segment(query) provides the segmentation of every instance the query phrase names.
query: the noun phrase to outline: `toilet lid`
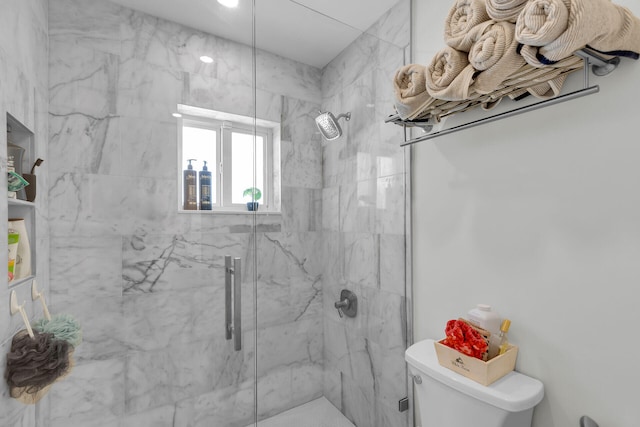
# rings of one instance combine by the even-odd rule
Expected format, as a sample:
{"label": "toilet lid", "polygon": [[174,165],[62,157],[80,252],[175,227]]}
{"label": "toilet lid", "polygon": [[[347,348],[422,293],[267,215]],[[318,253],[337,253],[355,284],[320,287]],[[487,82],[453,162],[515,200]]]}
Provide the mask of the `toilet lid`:
{"label": "toilet lid", "polygon": [[518,412],[532,408],[542,400],[544,393],[543,383],[538,380],[517,372],[513,371],[488,386],[482,385],[451,370],[440,365],[438,361],[434,346],[434,340],[428,339],[416,343],[407,349],[405,353],[405,359],[409,365],[419,372],[432,378],[460,392],[494,406],[510,412]]}

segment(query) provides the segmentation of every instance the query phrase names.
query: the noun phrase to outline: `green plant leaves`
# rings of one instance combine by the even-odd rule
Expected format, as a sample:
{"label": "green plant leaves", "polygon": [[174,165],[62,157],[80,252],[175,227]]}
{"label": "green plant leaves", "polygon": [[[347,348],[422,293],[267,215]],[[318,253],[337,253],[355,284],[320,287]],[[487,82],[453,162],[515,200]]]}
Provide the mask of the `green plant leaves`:
{"label": "green plant leaves", "polygon": [[251,197],[253,201],[257,201],[261,198],[262,194],[259,188],[251,187],[246,189],[243,193],[243,197],[247,197],[247,196]]}

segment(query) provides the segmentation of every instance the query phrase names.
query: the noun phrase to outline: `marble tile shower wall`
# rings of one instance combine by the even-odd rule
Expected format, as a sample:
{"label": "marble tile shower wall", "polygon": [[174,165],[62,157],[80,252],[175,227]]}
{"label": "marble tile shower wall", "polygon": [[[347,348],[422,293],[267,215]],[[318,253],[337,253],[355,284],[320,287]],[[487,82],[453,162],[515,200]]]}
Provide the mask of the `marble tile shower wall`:
{"label": "marble tile shower wall", "polygon": [[[48,93],[47,72],[47,0],[25,0],[17,2],[0,0],[0,86],[0,147],[6,147],[6,111],[34,132],[35,155],[46,160],[36,171],[39,191],[36,200],[36,212],[37,234],[30,243],[36,247],[36,270],[40,289],[49,295],[49,232],[47,221],[48,198],[45,190],[48,186],[47,177],[47,123]],[[8,388],[4,379],[0,383],[0,425],[21,427],[46,426],[48,404],[46,396],[39,404],[27,406],[10,397]],[[2,370],[4,374],[5,356],[10,348],[12,336],[19,330],[24,328],[20,315],[11,316],[9,310],[10,293],[6,280],[7,275],[3,275],[4,279],[0,286],[0,349]],[[25,301],[25,308],[30,317],[38,319],[43,315],[40,306],[31,302],[30,286],[29,282],[13,288],[17,293],[19,302]],[[7,209],[3,208],[1,217],[2,233],[7,233]],[[6,152],[3,148],[0,152],[0,164],[6,165]],[[3,250],[8,251],[5,240]]]}
{"label": "marble tile shower wall", "polygon": [[[390,427],[407,426],[410,418],[408,412],[398,413],[398,400],[407,395],[404,353],[406,343],[405,302],[405,180],[404,153],[398,144],[404,138],[401,128],[384,124],[394,100],[391,82],[395,71],[404,63],[410,40],[410,1],[401,1],[323,70],[322,82],[323,108],[336,113],[351,111],[351,120],[344,124],[345,137],[323,144],[323,192],[322,215],[326,262],[324,278],[324,316],[325,395],[358,426]],[[353,290],[358,296],[360,312],[356,318],[340,318],[333,305],[343,288]]]}
{"label": "marble tile shower wall", "polygon": [[[50,0],[49,65],[50,117],[50,194],[52,304],[65,308],[82,321],[86,338],[75,354],[78,362],[73,375],[50,392],[51,426],[244,426],[252,419],[255,333],[260,351],[258,364],[260,415],[270,415],[322,395],[323,363],[322,257],[322,146],[312,121],[321,101],[321,71],[260,51],[257,60],[257,110],[260,118],[282,122],[283,209],[282,216],[258,216],[258,234],[251,236],[251,216],[177,214],[176,122],[170,115],[180,103],[252,116],[252,49],[100,0]],[[258,330],[252,327],[253,294],[248,280],[243,295],[245,335],[243,351],[235,353],[223,334],[223,255],[242,256],[246,267],[252,264],[254,243],[258,253]],[[211,53],[216,62],[207,67],[198,60],[203,51]],[[253,277],[254,269],[245,267],[244,277]]]}

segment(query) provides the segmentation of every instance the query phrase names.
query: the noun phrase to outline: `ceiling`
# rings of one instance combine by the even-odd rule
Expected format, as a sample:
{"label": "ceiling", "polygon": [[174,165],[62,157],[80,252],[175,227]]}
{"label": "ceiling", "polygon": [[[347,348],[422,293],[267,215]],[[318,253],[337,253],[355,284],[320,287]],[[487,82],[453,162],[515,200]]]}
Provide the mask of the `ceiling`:
{"label": "ceiling", "polygon": [[[256,47],[319,68],[323,67],[335,57],[395,4],[397,0],[256,0]],[[221,37],[249,45],[252,39],[252,19],[251,0],[240,0],[239,8],[231,9],[222,6],[215,0],[110,0],[123,6],[178,23]]]}

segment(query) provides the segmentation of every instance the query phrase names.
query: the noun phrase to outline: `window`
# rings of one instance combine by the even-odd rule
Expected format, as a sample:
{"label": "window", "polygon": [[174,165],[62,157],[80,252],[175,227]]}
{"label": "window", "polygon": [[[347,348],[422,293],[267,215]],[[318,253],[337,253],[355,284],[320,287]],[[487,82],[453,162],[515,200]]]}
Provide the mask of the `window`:
{"label": "window", "polygon": [[253,202],[252,196],[246,190],[257,187],[260,195],[258,212],[278,212],[280,207],[279,124],[250,118],[180,105],[178,111],[183,115],[179,120],[179,131],[180,193],[179,210],[191,210],[225,212],[244,212],[248,210],[247,202]]}

